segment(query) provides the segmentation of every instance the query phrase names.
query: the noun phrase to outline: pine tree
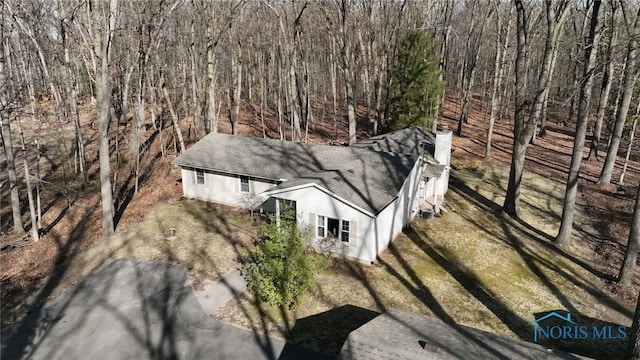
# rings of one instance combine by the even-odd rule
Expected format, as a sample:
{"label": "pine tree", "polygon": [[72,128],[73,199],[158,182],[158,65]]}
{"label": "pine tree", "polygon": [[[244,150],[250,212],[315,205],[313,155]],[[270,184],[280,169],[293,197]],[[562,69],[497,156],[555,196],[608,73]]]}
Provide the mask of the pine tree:
{"label": "pine tree", "polygon": [[390,116],[387,126],[390,131],[411,127],[421,126],[430,129],[437,114],[437,105],[445,85],[439,78],[440,72],[439,68],[440,56],[437,47],[433,46],[431,36],[426,32],[417,30],[409,33],[400,41],[397,55],[392,75],[392,99]]}

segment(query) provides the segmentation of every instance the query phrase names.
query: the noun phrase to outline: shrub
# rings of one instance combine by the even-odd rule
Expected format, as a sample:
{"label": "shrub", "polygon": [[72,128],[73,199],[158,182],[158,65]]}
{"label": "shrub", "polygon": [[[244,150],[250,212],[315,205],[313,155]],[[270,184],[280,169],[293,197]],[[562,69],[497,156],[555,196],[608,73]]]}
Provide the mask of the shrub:
{"label": "shrub", "polygon": [[249,291],[261,301],[280,307],[285,306],[294,311],[300,300],[314,284],[313,276],[330,266],[330,259],[315,253],[308,248],[302,233],[291,216],[282,216],[279,222],[274,218],[263,226],[263,237],[249,254],[242,265],[241,271],[247,282]]}

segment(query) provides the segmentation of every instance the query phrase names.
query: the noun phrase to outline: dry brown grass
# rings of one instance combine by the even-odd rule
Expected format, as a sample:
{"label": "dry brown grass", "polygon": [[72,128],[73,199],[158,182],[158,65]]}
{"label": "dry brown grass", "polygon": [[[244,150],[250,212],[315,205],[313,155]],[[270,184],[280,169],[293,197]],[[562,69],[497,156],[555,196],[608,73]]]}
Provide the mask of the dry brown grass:
{"label": "dry brown grass", "polygon": [[130,257],[179,265],[186,271],[194,288],[199,290],[237,268],[239,258],[253,241],[257,232],[258,224],[253,224],[247,215],[231,208],[192,200],[170,200],[157,203],[139,223],[131,222],[114,236],[97,242],[89,249],[73,257],[66,263],[59,279],[54,282],[48,277],[33,287],[28,288],[4,302],[2,318],[3,323],[6,327],[23,316],[30,307],[39,305],[48,299],[39,298],[38,287],[51,286],[49,298],[55,297],[84,278],[88,274],[118,258]]}

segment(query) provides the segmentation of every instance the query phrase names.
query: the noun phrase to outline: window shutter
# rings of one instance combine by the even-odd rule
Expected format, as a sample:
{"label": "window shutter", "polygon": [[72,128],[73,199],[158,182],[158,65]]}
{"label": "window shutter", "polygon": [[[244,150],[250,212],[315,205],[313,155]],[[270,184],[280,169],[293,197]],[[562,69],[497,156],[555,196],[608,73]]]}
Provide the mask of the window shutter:
{"label": "window shutter", "polygon": [[357,244],[357,222],[355,221],[350,221],[349,226],[349,246],[356,246]]}
{"label": "window shutter", "polygon": [[309,213],[309,229],[313,235],[313,237],[317,237],[314,235],[317,235],[316,222],[316,214],[312,213]]}

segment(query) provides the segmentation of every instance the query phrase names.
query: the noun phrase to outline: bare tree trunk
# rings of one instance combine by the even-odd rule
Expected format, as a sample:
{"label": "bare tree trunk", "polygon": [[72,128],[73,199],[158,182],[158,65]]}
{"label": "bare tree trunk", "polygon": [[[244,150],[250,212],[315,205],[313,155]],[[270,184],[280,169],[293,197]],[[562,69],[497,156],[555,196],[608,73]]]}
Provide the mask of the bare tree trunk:
{"label": "bare tree trunk", "polygon": [[503,209],[509,215],[519,218],[520,210],[520,189],[522,185],[522,177],[527,147],[535,131],[542,106],[545,91],[550,83],[553,53],[558,45],[559,31],[567,13],[568,2],[561,1],[557,4],[551,0],[547,0],[547,25],[548,31],[542,65],[539,76],[533,108],[531,115],[525,122],[525,111],[528,106],[526,99],[526,57],[528,16],[524,4],[519,0],[515,1],[518,22],[517,27],[517,44],[515,98],[514,141],[508,186]]}
{"label": "bare tree trunk", "polygon": [[282,83],[282,70],[283,69],[279,68],[278,73],[278,88],[276,92],[276,105],[278,117],[278,131],[280,140],[285,140],[284,123],[283,117],[282,100],[282,95],[284,91]]}
{"label": "bare tree trunk", "polygon": [[[68,98],[70,114],[74,125],[75,133],[75,150],[77,158],[77,165],[76,172],[79,171],[83,176],[84,182],[88,181],[88,174],[86,166],[86,159],[84,147],[84,141],[79,119],[78,106],[77,81],[76,80],[75,68],[70,58],[70,54],[69,43],[67,33],[67,25],[65,21],[61,21],[60,27],[64,56],[64,62],[67,78],[65,82],[65,92]],[[58,5],[61,9],[61,1],[58,1]]]}
{"label": "bare tree trunk", "polygon": [[216,95],[216,64],[215,51],[216,41],[214,38],[214,34],[215,4],[211,4],[210,13],[210,18],[207,29],[207,74],[208,84],[207,91],[208,97],[206,126],[205,127],[208,132],[214,133],[218,133],[218,125]]}
{"label": "bare tree trunk", "polygon": [[636,197],[632,221],[623,263],[618,278],[618,282],[623,285],[628,285],[632,284],[639,248],[640,250],[640,190],[636,196]]}
{"label": "bare tree trunk", "polygon": [[621,173],[619,179],[619,184],[622,185],[624,184],[624,177],[625,177],[631,152],[638,120],[640,113],[640,100],[638,103],[634,117],[634,119],[630,135],[629,136],[629,142],[626,153],[625,159]]}
{"label": "bare tree trunk", "polygon": [[[18,234],[22,234],[25,232],[21,217],[21,212],[17,178],[15,167],[15,159],[13,149],[9,119],[5,114],[5,109],[2,113],[1,125],[2,129],[2,142],[4,146],[4,149],[7,160],[7,169],[8,173],[11,202],[14,232]],[[0,60],[0,75],[2,72],[2,63]],[[4,80],[2,84],[7,84]]]}
{"label": "bare tree trunk", "polygon": [[[578,93],[580,70],[580,65],[578,61],[573,61],[573,80],[570,97],[571,100],[568,115],[561,123],[565,126],[572,122],[575,114],[579,92]],[[578,34],[578,27],[576,21],[579,17],[575,17],[572,26],[574,31],[574,35],[577,40],[586,38],[588,29],[588,18],[586,15],[582,20],[582,26],[580,27],[580,31]],[[580,57],[580,53],[583,47],[582,41],[575,41],[575,45],[574,50],[576,59]]]}
{"label": "bare tree trunk", "polygon": [[25,182],[27,189],[28,200],[30,213],[31,223],[31,228],[32,238],[34,242],[39,242],[39,230],[35,207],[32,190],[30,178],[28,162],[28,158],[25,146],[24,135],[21,124],[19,118],[17,120],[21,142],[21,149],[23,157],[23,164],[25,176]]}
{"label": "bare tree trunk", "polygon": [[[468,118],[471,101],[477,63],[478,57],[484,36],[485,27],[495,8],[486,6],[478,2],[469,2],[473,5],[472,12],[473,12],[465,47],[465,54],[462,78],[463,80],[461,106],[461,110],[456,133],[457,136],[462,136],[462,129],[463,123],[468,123]],[[475,12],[483,12],[484,18],[481,21],[479,29],[475,26],[476,18]]]}
{"label": "bare tree trunk", "polygon": [[[296,83],[296,61],[295,57],[290,60],[289,69],[289,75],[288,79],[289,83],[288,90],[288,104],[290,112],[292,129],[292,141],[300,142],[302,138],[301,133],[300,119],[300,115],[298,109],[298,103],[297,99],[298,93]],[[290,56],[295,56],[292,51]]]}
{"label": "bare tree trunk", "polygon": [[337,101],[337,62],[335,52],[335,42],[332,38],[331,43],[331,51],[329,54],[330,60],[330,68],[329,72],[331,87],[332,94],[333,116],[333,132],[332,136],[337,139],[337,128],[338,120]]}
{"label": "bare tree trunk", "polygon": [[[635,17],[633,24],[626,22],[629,35],[629,41],[627,49],[627,59],[624,73],[623,94],[618,105],[618,109],[617,116],[613,132],[612,131],[611,142],[603,167],[597,182],[599,184],[609,184],[611,180],[612,174],[620,143],[627,115],[631,101],[636,80],[635,74],[637,61],[638,40],[637,35],[640,28],[640,9]],[[623,13],[628,13],[628,10],[623,6]],[[626,21],[628,15],[624,16]]]}
{"label": "bare tree trunk", "polygon": [[588,122],[594,72],[596,67],[597,49],[599,44],[600,34],[598,22],[600,2],[595,1],[592,5],[590,30],[589,35],[585,49],[585,66],[582,78],[582,83],[579,101],[577,124],[571,163],[569,168],[563,207],[560,229],[555,241],[558,245],[567,246],[571,244],[571,231],[573,227],[573,221],[580,169],[581,165]]}
{"label": "bare tree trunk", "polygon": [[198,73],[198,68],[196,60],[198,56],[195,46],[196,41],[195,38],[195,27],[193,22],[191,28],[192,43],[189,49],[189,55],[191,67],[191,86],[193,114],[193,119],[195,138],[196,140],[200,139],[200,132],[203,127],[202,122],[202,111],[200,98],[198,93],[200,88],[200,85]]}
{"label": "bare tree trunk", "polygon": [[38,136],[36,140],[36,152],[37,150],[35,175],[36,179],[36,193],[37,215],[37,225],[40,230],[42,227],[42,217],[41,194],[41,173],[40,169],[41,151],[42,122],[38,122]]}
{"label": "bare tree trunk", "polygon": [[458,122],[456,133],[457,136],[462,136],[462,129],[463,123],[468,123],[468,116],[471,100],[471,93],[474,82],[475,74],[475,65],[468,64],[464,67],[474,67],[466,71],[464,76],[461,103],[461,111],[460,116]]}
{"label": "bare tree trunk", "polygon": [[[12,85],[12,79],[10,79],[8,69],[5,65],[8,60],[9,54],[8,49],[5,49],[5,38],[4,27],[8,25],[3,21],[0,21],[0,85],[0,104],[3,104],[0,108],[0,124],[1,130],[0,134],[7,161],[7,166],[13,222],[13,231],[18,234],[24,234],[24,228],[21,216],[20,200],[15,165],[15,160],[11,135],[10,122],[9,92]],[[0,15],[3,16],[5,11],[5,6],[4,2],[0,4]]]}
{"label": "bare tree trunk", "polygon": [[598,161],[598,154],[601,138],[602,126],[608,103],[611,89],[614,77],[615,63],[612,59],[614,49],[616,45],[617,30],[616,32],[617,10],[618,8],[615,1],[611,1],[612,8],[611,21],[611,33],[605,60],[604,72],[602,81],[602,85],[600,94],[596,120],[589,152],[588,159],[590,161]]}
{"label": "bare tree trunk", "polygon": [[627,350],[626,359],[631,360],[640,360],[640,295],[639,295],[630,333],[628,334],[629,336],[627,346]]}
{"label": "bare tree trunk", "polygon": [[242,79],[242,64],[240,58],[240,47],[238,50],[239,53],[238,56],[232,55],[231,61],[232,75],[232,81],[235,80],[235,84],[228,90],[231,94],[231,103],[228,105],[234,109],[230,115],[230,119],[232,131],[233,136],[238,134],[238,125],[240,110],[240,102]]}
{"label": "bare tree trunk", "polygon": [[348,0],[341,0],[341,17],[340,32],[342,44],[342,55],[343,75],[345,83],[345,91],[347,110],[349,134],[349,143],[350,145],[356,142],[356,126],[355,101],[353,87],[353,77],[351,63],[351,43],[347,33],[347,21],[350,9],[350,5]]}
{"label": "bare tree trunk", "polygon": [[513,216],[518,217],[520,212],[520,191],[527,145],[530,137],[535,128],[530,121],[525,124],[525,113],[527,105],[525,97],[525,86],[527,73],[525,67],[525,56],[527,33],[527,24],[526,11],[522,1],[515,1],[517,17],[517,52],[515,64],[515,105],[513,146],[508,185],[503,208],[506,213]]}
{"label": "bare tree trunk", "polygon": [[35,94],[33,77],[31,65],[27,66],[26,61],[22,58],[23,71],[27,85],[27,90],[29,95],[32,126],[37,126],[38,130],[38,137],[35,142],[37,152],[36,159],[36,201],[37,213],[33,209],[33,197],[27,161],[27,157],[23,132],[19,116],[17,119],[21,141],[21,149],[24,157],[25,177],[25,184],[27,185],[28,197],[30,208],[30,215],[32,215],[32,231],[35,226],[36,232],[31,235],[36,242],[39,238],[39,230],[41,227],[41,218],[40,179],[40,142],[42,130],[42,121],[38,121],[38,111],[37,102]]}
{"label": "bare tree trunk", "polygon": [[264,113],[265,105],[267,94],[265,77],[264,70],[264,64],[263,59],[264,58],[260,57],[258,66],[259,70],[260,95],[260,118],[261,122],[262,134],[263,138],[267,138],[266,131],[266,127],[264,119]]}
{"label": "bare tree trunk", "polygon": [[371,73],[370,68],[372,61],[372,46],[370,41],[364,42],[363,38],[362,31],[357,31],[360,51],[362,55],[363,61],[362,71],[363,93],[365,99],[366,115],[366,119],[368,123],[371,118],[371,104],[372,106],[371,97],[372,90],[371,81]]}
{"label": "bare tree trunk", "polygon": [[[496,46],[496,53],[494,67],[494,77],[492,87],[491,110],[486,140],[485,154],[485,158],[490,158],[491,154],[492,137],[495,120],[498,114],[500,102],[500,86],[503,75],[504,67],[502,64],[507,54],[510,29],[512,22],[510,18],[507,23],[503,41],[501,41],[501,37],[499,37],[498,42],[499,46]],[[496,29],[498,34],[502,34],[501,16],[498,11],[496,14]]]}
{"label": "bare tree trunk", "polygon": [[69,95],[70,109],[74,125],[75,135],[76,150],[78,157],[79,171],[82,173],[84,182],[88,181],[88,172],[84,144],[84,137],[82,133],[77,103],[78,102],[77,89],[75,81],[75,75],[72,75],[73,78],[71,87],[67,89]]}
{"label": "bare tree trunk", "polygon": [[136,105],[137,109],[134,116],[134,124],[131,144],[135,161],[135,178],[134,193],[138,192],[139,185],[140,163],[141,154],[142,150],[140,146],[140,138],[145,129],[145,86],[144,73],[145,71],[144,66],[140,69],[139,88],[137,94]]}
{"label": "bare tree trunk", "polygon": [[99,140],[99,158],[103,225],[102,232],[103,238],[114,234],[114,207],[112,193],[110,165],[109,132],[109,127],[111,119],[111,78],[109,64],[112,42],[112,33],[115,28],[118,0],[110,0],[105,9],[101,9],[98,2],[89,0],[88,5],[93,18],[94,54],[97,61],[96,88],[97,111]]}
{"label": "bare tree trunk", "polygon": [[[534,129],[538,123],[541,116],[544,104],[547,100],[552,77],[555,69],[555,63],[558,51],[558,39],[564,22],[569,12],[569,2],[564,0],[556,1],[546,0],[546,12],[547,34],[544,51],[542,67],[539,74],[538,83],[529,121],[534,121]],[[535,135],[535,128],[532,134],[532,140]],[[544,137],[544,130],[542,134]]]}
{"label": "bare tree trunk", "polygon": [[179,153],[183,153],[186,151],[184,142],[179,122],[179,119],[176,113],[170,98],[170,97],[163,80],[162,83],[162,91],[169,110],[171,115],[174,129],[177,139],[179,146]]}
{"label": "bare tree trunk", "polygon": [[[544,138],[546,135],[546,126],[548,101],[550,89],[550,83],[545,90],[543,96],[540,115],[540,129],[538,133],[538,137]],[[551,77],[555,71],[556,62],[558,53],[558,48],[556,47],[553,53],[551,63],[551,67],[549,73]],[[536,133],[534,132],[532,140],[533,144],[535,141]]]}

